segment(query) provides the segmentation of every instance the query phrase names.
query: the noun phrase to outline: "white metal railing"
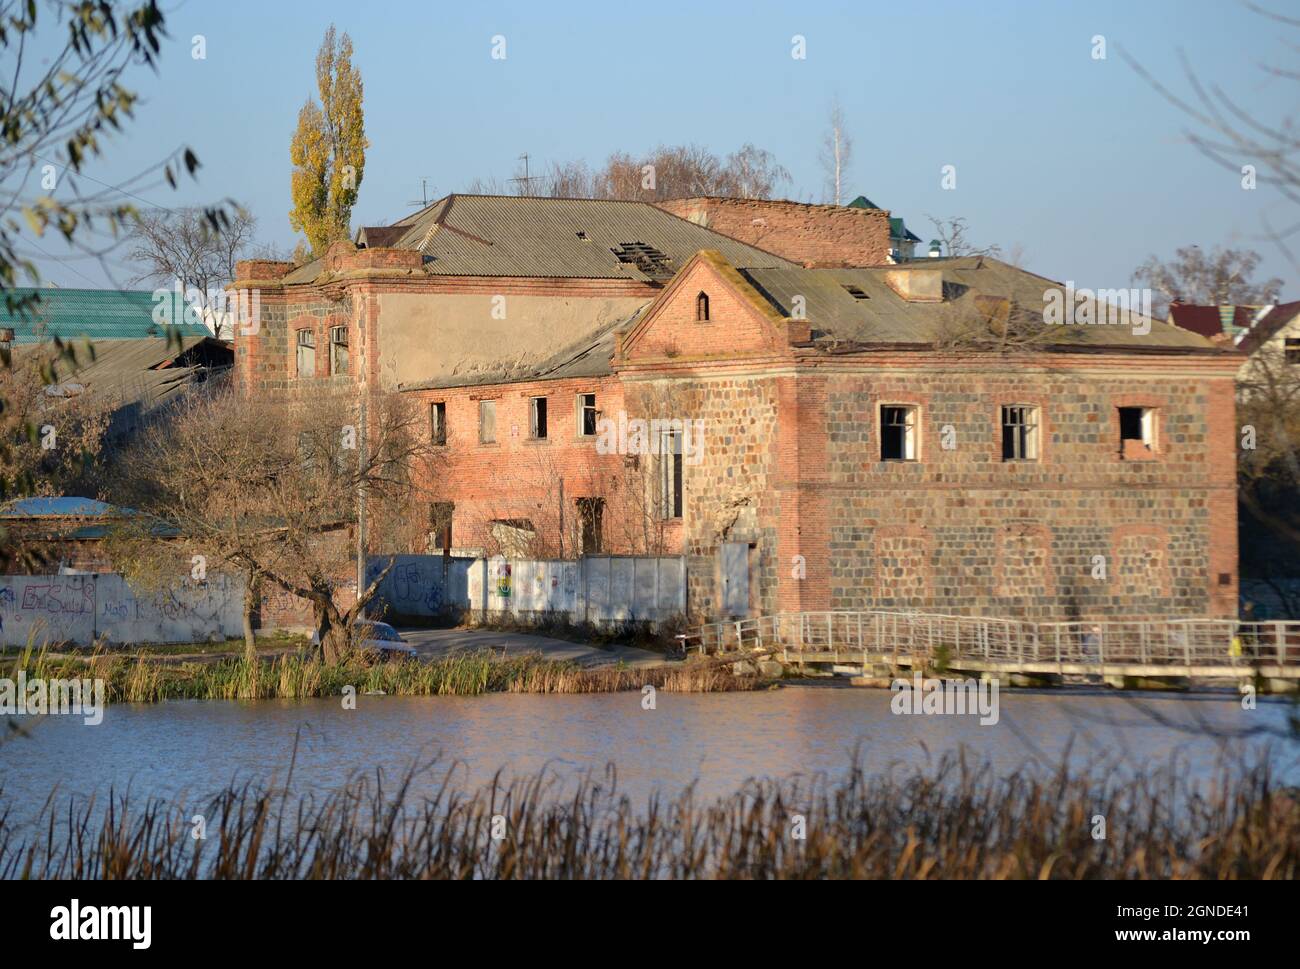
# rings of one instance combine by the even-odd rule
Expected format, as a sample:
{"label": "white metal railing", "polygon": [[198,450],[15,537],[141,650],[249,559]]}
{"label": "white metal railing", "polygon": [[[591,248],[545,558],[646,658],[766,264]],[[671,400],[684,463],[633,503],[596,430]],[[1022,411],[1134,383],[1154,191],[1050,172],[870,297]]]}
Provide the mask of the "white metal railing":
{"label": "white metal railing", "polygon": [[1248,665],[1258,662],[1281,665],[1300,663],[1300,621],[1248,622],[1224,619],[1134,620],[1043,622],[884,611],[829,611],[789,613],[714,623],[698,627],[686,635],[687,646],[709,654],[769,648],[787,652],[915,654],[934,656],[944,649],[950,659],[981,659],[1030,663],[1193,665]]}

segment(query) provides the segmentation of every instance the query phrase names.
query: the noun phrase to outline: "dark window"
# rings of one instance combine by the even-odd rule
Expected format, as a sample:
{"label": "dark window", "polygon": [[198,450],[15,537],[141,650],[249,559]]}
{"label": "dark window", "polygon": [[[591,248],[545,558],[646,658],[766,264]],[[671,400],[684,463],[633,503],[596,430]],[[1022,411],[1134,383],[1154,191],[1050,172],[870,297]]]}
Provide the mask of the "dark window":
{"label": "dark window", "polygon": [[578,399],[578,432],[580,436],[588,437],[597,435],[597,419],[598,413],[596,403],[596,396],[593,392],[589,394],[579,394]]}
{"label": "dark window", "polygon": [[604,498],[576,498],[581,550],[583,554],[592,554],[601,552],[601,538]]}
{"label": "dark window", "polygon": [[332,374],[347,374],[349,365],[348,327],[344,326],[337,326],[330,329],[330,361]]}
{"label": "dark window", "polygon": [[661,475],[660,488],[661,506],[660,510],[662,519],[681,518],[683,513],[683,469],[682,436],[679,432],[664,432],[660,444],[660,461]]}
{"label": "dark window", "polygon": [[1300,364],[1300,338],[1285,338],[1284,345],[1285,363],[1292,365]]}
{"label": "dark window", "polygon": [[845,284],[844,289],[856,300],[864,300],[869,299],[868,294],[859,287],[854,285]]}
{"label": "dark window", "polygon": [[700,322],[706,322],[710,320],[709,299],[708,294],[701,292],[697,295],[696,302],[696,320]]}
{"label": "dark window", "polygon": [[446,402],[435,402],[430,404],[430,418],[431,442],[435,445],[445,445],[447,440],[446,413]]}
{"label": "dark window", "polygon": [[433,548],[439,549],[444,555],[449,554],[452,547],[452,523],[454,515],[454,503],[448,502],[433,502],[430,507],[430,517],[429,530],[431,534]]}
{"label": "dark window", "polygon": [[1019,460],[1036,460],[1038,456],[1037,450],[1038,434],[1037,409],[1031,406],[1011,405],[1001,407],[1002,435],[1002,456],[1004,461]]}
{"label": "dark window", "polygon": [[1143,408],[1133,407],[1119,407],[1120,435],[1121,440],[1144,440],[1143,425]]}
{"label": "dark window", "polygon": [[915,459],[915,422],[916,408],[912,406],[890,406],[881,406],[881,461],[902,461]]}
{"label": "dark window", "polygon": [[547,397],[533,397],[530,403],[530,436],[535,439],[547,439]]}

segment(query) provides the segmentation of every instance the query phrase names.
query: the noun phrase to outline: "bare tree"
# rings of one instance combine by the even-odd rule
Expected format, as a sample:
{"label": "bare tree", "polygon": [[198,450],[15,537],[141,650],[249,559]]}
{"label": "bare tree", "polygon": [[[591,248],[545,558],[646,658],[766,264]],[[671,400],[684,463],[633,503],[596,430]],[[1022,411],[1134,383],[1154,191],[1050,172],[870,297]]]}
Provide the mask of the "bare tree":
{"label": "bare tree", "polygon": [[941,243],[943,255],[950,257],[958,257],[978,255],[997,257],[1001,251],[999,246],[978,247],[969,241],[967,234],[969,230],[967,220],[963,217],[950,217],[946,219],[940,219],[927,214],[927,218],[932,224],[937,240]]}
{"label": "bare tree", "polygon": [[852,140],[845,130],[845,122],[842,108],[837,98],[832,104],[829,115],[829,126],[823,142],[823,147],[820,160],[825,174],[825,191],[824,200],[836,205],[843,205],[844,193],[844,182],[852,157]]}
{"label": "bare tree", "polygon": [[[1300,139],[1296,133],[1300,126],[1293,107],[1277,117],[1262,117],[1247,100],[1229,94],[1219,83],[1207,80],[1195,71],[1184,51],[1178,53],[1189,94],[1180,94],[1151,74],[1139,59],[1121,49],[1121,56],[1153,89],[1182,114],[1189,124],[1183,133],[1189,143],[1209,159],[1241,180],[1242,189],[1266,188],[1276,192],[1275,203],[1265,207],[1261,219],[1261,238],[1273,243],[1294,271],[1300,272],[1300,259],[1295,250],[1295,240],[1300,233]],[[1242,5],[1280,37],[1283,47],[1294,53],[1300,50],[1300,19],[1272,11],[1249,0]],[[1300,85],[1300,71],[1291,63],[1262,61],[1255,65],[1266,84]],[[1279,100],[1293,106],[1295,98]]]}
{"label": "bare tree", "polygon": [[100,456],[110,416],[109,408],[103,397],[92,394],[76,380],[74,370],[78,357],[88,355],[89,349],[43,344],[23,348],[13,354],[11,366],[0,370],[0,499],[21,495],[94,494]]}
{"label": "bare tree", "polygon": [[1178,298],[1187,303],[1209,305],[1265,305],[1277,302],[1283,282],[1277,277],[1256,283],[1252,278],[1261,259],[1258,252],[1217,247],[1207,256],[1200,246],[1192,245],[1177,249],[1172,260],[1165,262],[1152,255],[1134,271],[1134,280],[1154,290],[1156,312],[1164,316],[1170,302]]}
{"label": "bare tree", "polygon": [[790,181],[790,173],[767,151],[748,143],[723,159],[699,145],[660,146],[640,159],[626,152],[613,152],[602,167],[592,171],[583,160],[549,164],[543,175],[526,174],[520,165],[508,188],[496,179],[474,179],[467,190],[473,193],[654,201],[695,196],[730,196],[746,198],[771,198],[780,186]]}
{"label": "bare tree", "polygon": [[977,295],[956,302],[948,301],[937,308],[934,342],[937,349],[962,350],[976,350],[997,353],[1024,353],[1043,349],[1056,341],[1060,334],[1058,329],[1045,324],[1042,305],[1026,305],[1004,297]]}
{"label": "bare tree", "polygon": [[165,289],[179,280],[202,322],[211,325],[216,338],[222,338],[226,323],[224,287],[235,278],[235,263],[246,256],[252,247],[257,224],[254,216],[243,206],[235,206],[223,222],[201,209],[194,208],[145,210],[136,214],[130,236],[129,258],[144,269],[132,282],[152,282]]}
{"label": "bare tree", "polygon": [[[403,396],[376,392],[366,397],[367,413],[364,428],[355,398],[343,395],[254,399],[226,390],[186,395],[166,421],[154,422],[130,450],[111,489],[116,499],[142,512],[125,526],[136,533],[122,536],[120,567],[129,574],[142,571],[143,556],[186,569],[194,554],[205,555],[208,568],[230,568],[249,578],[250,584],[275,587],[310,603],[324,661],[337,663],[350,650],[353,625],[392,566],[392,558],[346,606],[338,595],[354,573],[359,496],[364,493],[368,534],[385,537],[386,553],[419,550],[427,539],[423,510],[434,473],[433,452],[418,408]],[[154,537],[161,531],[176,536],[162,543]]]}

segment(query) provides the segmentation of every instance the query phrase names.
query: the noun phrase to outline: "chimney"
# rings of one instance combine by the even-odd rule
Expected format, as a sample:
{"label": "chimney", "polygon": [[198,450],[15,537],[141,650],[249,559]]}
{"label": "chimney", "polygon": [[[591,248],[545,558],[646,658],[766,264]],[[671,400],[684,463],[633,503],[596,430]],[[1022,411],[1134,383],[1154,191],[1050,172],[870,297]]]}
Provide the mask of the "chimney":
{"label": "chimney", "polygon": [[942,302],[944,297],[943,290],[943,276],[941,270],[933,269],[891,269],[883,274],[885,282],[903,299],[910,302]]}

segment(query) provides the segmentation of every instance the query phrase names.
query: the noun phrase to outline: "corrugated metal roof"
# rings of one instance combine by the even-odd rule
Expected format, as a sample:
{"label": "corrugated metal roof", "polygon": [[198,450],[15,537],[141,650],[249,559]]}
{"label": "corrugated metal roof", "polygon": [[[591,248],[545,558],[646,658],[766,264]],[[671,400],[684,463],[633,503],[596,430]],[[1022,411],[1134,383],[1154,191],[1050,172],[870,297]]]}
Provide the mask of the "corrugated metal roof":
{"label": "corrugated metal roof", "polygon": [[[118,408],[133,404],[151,406],[167,399],[182,391],[203,367],[197,365],[185,366],[167,365],[206,340],[219,349],[224,344],[205,336],[149,337],[138,339],[92,341],[90,348],[75,343],[76,363],[61,359],[56,365],[59,382],[55,386],[69,385],[73,393],[86,392],[104,396]],[[27,345],[17,350],[18,354],[38,352],[36,345]]]}
{"label": "corrugated metal roof", "polygon": [[93,340],[145,338],[159,334],[165,329],[196,337],[211,336],[204,326],[193,324],[162,327],[153,320],[154,299],[151,291],[99,290],[51,288],[16,288],[11,291],[16,299],[35,294],[40,299],[28,307],[26,315],[9,312],[7,302],[0,299],[0,327],[14,328],[16,345],[35,343],[58,337],[65,341],[87,338]]}
{"label": "corrugated metal roof", "polygon": [[[977,312],[976,296],[1000,297],[1038,314],[1043,309],[1046,289],[1063,285],[986,256],[949,259],[931,259],[898,265],[860,269],[741,269],[741,273],[786,316],[794,315],[795,297],[803,297],[806,317],[814,331],[836,339],[865,343],[922,343],[937,340],[954,316],[966,311]],[[1205,348],[1213,345],[1201,337],[1154,318],[1146,335],[1137,335],[1129,325],[1074,325],[1052,326],[1051,342],[1060,345]],[[946,296],[942,303],[904,300],[886,281],[886,273],[913,270],[940,271]],[[855,298],[847,288],[854,285],[865,298]]]}
{"label": "corrugated metal roof", "polygon": [[669,274],[681,268],[700,249],[717,249],[735,265],[774,267],[794,265],[787,260],[679,218],[646,202],[501,196],[451,195],[396,224],[408,227],[394,247],[421,250],[427,257],[425,269],[432,274],[647,280],[664,277],[662,272],[646,272],[644,263],[620,261],[614,250],[638,242],[665,255]]}

